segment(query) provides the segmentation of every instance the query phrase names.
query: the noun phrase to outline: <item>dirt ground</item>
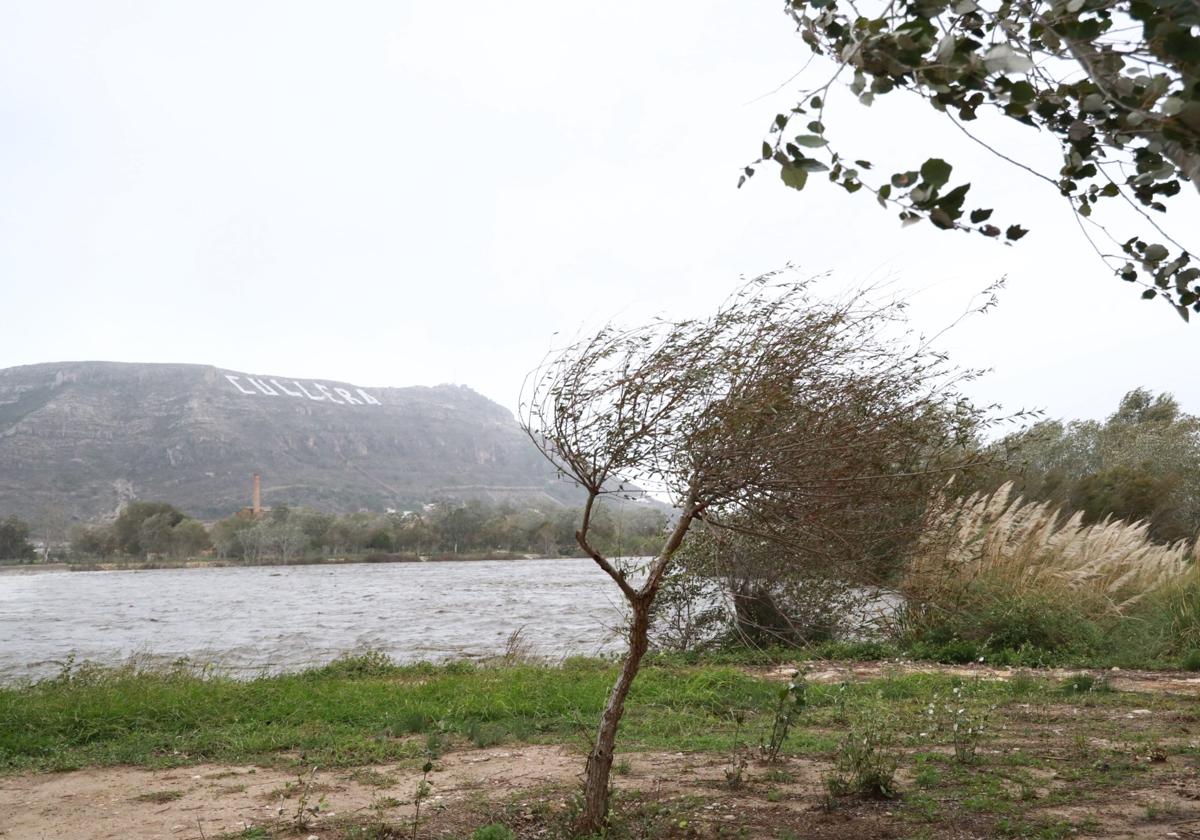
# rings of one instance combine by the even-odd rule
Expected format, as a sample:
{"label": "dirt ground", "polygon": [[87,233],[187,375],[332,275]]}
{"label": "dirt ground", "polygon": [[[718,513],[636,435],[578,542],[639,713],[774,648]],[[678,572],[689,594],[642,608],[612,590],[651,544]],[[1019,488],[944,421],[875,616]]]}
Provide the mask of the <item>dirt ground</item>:
{"label": "dirt ground", "polygon": [[[78,837],[99,840],[210,838],[242,832],[251,827],[295,827],[306,787],[308,805],[322,804],[318,815],[305,830],[293,832],[306,838],[342,837],[342,828],[323,830],[322,826],[340,817],[367,821],[379,811],[392,823],[411,824],[413,794],[422,775],[419,770],[389,766],[329,770],[301,776],[278,769],[206,764],[166,770],[106,768],[0,778],[0,836],[7,840],[53,840]],[[486,813],[494,802],[510,802],[524,792],[540,797],[560,790],[564,796],[579,778],[584,757],[556,745],[454,751],[438,761],[429,777],[430,795],[421,805],[430,824],[458,822],[438,817],[455,809]],[[681,778],[705,787],[721,781],[724,772],[721,757],[639,753],[627,757],[628,765],[616,779],[618,789],[636,787],[652,792],[679,791]],[[803,775],[815,794],[821,783],[815,764]],[[728,823],[734,819],[718,806],[711,818]],[[419,836],[440,836],[443,831],[425,829]]]}
{"label": "dirt ground", "polygon": [[[7,840],[125,840],[129,838],[207,840],[220,837],[300,837],[306,840],[408,836],[413,812],[411,798],[421,774],[392,766],[321,771],[301,777],[276,769],[208,764],[167,770],[109,768],[5,778],[0,785],[0,836]],[[864,802],[832,810],[823,805],[823,764],[798,758],[785,762],[786,783],[763,784],[773,771],[759,764],[747,766],[747,787],[733,793],[723,781],[730,758],[716,755],[635,754],[615,780],[616,788],[654,805],[656,815],[677,802],[678,815],[663,830],[636,836],[780,838],[977,838],[999,836],[1080,836],[1142,840],[1153,838],[1200,838],[1200,779],[1183,763],[1168,761],[1135,787],[1120,790],[1098,802],[1047,809],[1040,815],[1048,825],[1059,819],[1088,823],[1089,829],[1058,834],[997,833],[993,820],[954,814],[925,826],[895,818],[900,802]],[[471,829],[501,815],[523,838],[552,836],[540,816],[550,807],[564,808],[577,780],[583,758],[560,747],[530,746],[517,748],[472,750],[447,755],[430,775],[431,794],[424,803],[419,837],[469,837]],[[392,826],[395,834],[352,834],[347,825],[360,830],[381,820]],[[296,817],[306,803],[321,809],[305,822]],[[1047,776],[1045,795],[1062,783]],[[902,786],[911,786],[911,776],[901,773]]]}
{"label": "dirt ground", "polygon": [[[1035,670],[975,664],[957,666],[910,662],[812,662],[805,678],[811,682],[833,684],[842,682],[876,679],[890,674],[895,675],[914,673],[937,673],[963,677],[965,679],[1008,680],[1019,674],[1032,674],[1041,679],[1064,679],[1070,676],[1085,673],[1105,680],[1114,690],[1123,692],[1156,693],[1200,697],[1200,675],[1186,672],[1143,671],[1114,668],[1105,670],[1089,669],[1041,669]],[[790,679],[797,671],[793,665],[756,671],[759,675],[774,679]]]}

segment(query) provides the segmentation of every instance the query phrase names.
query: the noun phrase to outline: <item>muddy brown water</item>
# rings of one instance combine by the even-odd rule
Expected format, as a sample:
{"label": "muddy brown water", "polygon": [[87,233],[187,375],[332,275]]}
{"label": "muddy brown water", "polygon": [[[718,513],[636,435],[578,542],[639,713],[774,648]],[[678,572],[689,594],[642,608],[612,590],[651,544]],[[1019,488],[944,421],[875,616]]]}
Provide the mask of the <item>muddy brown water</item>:
{"label": "muddy brown water", "polygon": [[115,665],[136,656],[167,663],[182,657],[236,676],[296,669],[323,663],[349,651],[378,649],[403,662],[485,657],[503,653],[509,635],[519,628],[534,654],[550,657],[603,654],[617,648],[616,627],[622,616],[617,588],[589,560],[565,559],[272,567],[238,567],[72,573],[59,571],[0,576],[0,684],[55,675],[69,659]]}

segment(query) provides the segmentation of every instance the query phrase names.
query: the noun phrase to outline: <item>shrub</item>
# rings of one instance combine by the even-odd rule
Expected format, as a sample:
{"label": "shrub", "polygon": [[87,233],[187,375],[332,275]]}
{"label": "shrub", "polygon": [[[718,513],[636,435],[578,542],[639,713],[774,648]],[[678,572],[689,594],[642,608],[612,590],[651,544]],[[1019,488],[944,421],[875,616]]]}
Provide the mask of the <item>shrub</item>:
{"label": "shrub", "polygon": [[499,823],[494,823],[476,829],[472,834],[471,840],[516,840],[516,835],[511,829],[504,825]]}
{"label": "shrub", "polygon": [[854,795],[871,799],[891,799],[897,794],[895,775],[899,758],[894,748],[894,734],[888,720],[881,709],[868,709],[863,717],[854,723],[841,744],[838,752],[837,771],[824,779],[830,796]]}

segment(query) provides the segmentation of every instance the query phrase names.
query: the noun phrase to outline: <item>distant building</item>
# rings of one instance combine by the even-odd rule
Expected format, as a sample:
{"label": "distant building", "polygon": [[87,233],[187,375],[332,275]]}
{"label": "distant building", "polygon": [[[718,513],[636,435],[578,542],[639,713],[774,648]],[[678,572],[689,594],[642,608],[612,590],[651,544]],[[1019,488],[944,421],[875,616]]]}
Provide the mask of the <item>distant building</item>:
{"label": "distant building", "polygon": [[263,508],[261,501],[261,480],[260,473],[253,473],[253,483],[251,505],[240,509],[236,515],[241,518],[250,519],[260,519],[265,514],[270,512],[270,508]]}

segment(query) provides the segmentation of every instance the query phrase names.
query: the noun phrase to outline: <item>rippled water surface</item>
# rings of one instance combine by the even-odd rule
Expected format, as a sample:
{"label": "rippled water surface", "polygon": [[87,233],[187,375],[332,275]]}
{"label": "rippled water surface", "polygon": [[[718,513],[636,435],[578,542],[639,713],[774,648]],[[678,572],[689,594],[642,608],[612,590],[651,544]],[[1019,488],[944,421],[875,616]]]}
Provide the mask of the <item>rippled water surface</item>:
{"label": "rippled water surface", "polygon": [[382,650],[401,661],[485,656],[503,652],[508,634],[520,627],[537,654],[552,656],[597,654],[614,648],[616,640],[612,628],[620,621],[619,592],[588,559],[330,565],[97,572],[51,572],[0,576],[0,682],[56,674],[67,657],[113,665],[140,654],[170,661],[183,656],[242,676],[266,670],[289,670],[322,663],[348,651],[367,648]]}

